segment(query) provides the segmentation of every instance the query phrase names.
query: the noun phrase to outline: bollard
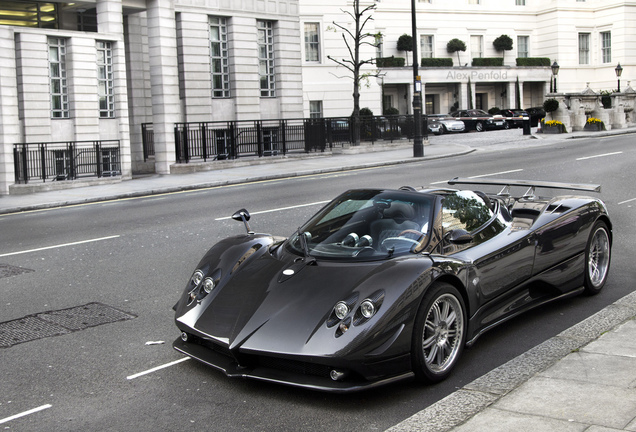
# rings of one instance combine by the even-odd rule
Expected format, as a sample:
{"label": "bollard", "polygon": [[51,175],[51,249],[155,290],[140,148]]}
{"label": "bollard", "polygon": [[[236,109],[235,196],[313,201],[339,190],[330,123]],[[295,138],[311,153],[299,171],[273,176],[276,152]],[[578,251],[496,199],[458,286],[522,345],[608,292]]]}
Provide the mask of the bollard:
{"label": "bollard", "polygon": [[523,120],[523,135],[531,135],[531,127],[530,118],[528,117],[524,117]]}

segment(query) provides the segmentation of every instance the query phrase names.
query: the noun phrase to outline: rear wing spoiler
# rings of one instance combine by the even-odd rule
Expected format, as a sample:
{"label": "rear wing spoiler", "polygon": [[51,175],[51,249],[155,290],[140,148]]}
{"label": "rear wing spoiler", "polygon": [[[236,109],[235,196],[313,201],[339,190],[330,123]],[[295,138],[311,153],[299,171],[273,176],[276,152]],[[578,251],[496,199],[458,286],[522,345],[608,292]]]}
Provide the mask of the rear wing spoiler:
{"label": "rear wing spoiler", "polygon": [[584,184],[566,183],[539,181],[521,180],[495,179],[476,179],[455,177],[447,182],[451,185],[460,184],[491,185],[498,186],[505,186],[499,194],[500,195],[509,195],[509,190],[511,186],[519,186],[529,188],[525,195],[527,196],[534,195],[534,189],[538,187],[544,188],[561,189],[566,189],[591,192],[601,192],[601,186],[593,184]]}

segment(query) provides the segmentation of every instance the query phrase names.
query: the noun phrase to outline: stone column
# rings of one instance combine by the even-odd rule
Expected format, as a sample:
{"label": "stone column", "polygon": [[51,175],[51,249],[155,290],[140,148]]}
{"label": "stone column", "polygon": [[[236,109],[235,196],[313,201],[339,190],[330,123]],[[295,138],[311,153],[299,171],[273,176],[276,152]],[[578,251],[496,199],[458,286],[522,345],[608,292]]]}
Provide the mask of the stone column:
{"label": "stone column", "polygon": [[175,12],[173,0],[147,0],[148,37],[151,86],[155,155],[155,168],[157,174],[170,174],[170,165],[176,161],[175,153],[174,124],[181,121],[179,92]]}
{"label": "stone column", "polygon": [[16,60],[15,56],[14,35],[13,28],[0,26],[0,98],[1,102],[0,107],[0,195],[5,195],[9,193],[9,185],[15,183],[15,178],[13,154],[13,144],[20,143],[20,136],[17,83]]}

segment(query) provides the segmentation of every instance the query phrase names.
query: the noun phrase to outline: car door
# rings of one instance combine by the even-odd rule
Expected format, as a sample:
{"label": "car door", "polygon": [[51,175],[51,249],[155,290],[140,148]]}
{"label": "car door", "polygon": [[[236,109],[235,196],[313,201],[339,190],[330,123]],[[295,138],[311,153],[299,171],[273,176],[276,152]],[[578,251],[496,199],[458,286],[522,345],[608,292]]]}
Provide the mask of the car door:
{"label": "car door", "polygon": [[448,194],[444,199],[442,206],[442,224],[445,230],[462,229],[471,234],[472,240],[462,245],[453,244],[446,238],[444,253],[451,254],[473,265],[474,273],[471,283],[478,288],[480,300],[484,303],[504,294],[518,286],[532,275],[535,251],[535,241],[532,233],[526,230],[515,230],[502,214],[498,212],[498,203],[492,205],[479,195],[471,191],[459,191]]}

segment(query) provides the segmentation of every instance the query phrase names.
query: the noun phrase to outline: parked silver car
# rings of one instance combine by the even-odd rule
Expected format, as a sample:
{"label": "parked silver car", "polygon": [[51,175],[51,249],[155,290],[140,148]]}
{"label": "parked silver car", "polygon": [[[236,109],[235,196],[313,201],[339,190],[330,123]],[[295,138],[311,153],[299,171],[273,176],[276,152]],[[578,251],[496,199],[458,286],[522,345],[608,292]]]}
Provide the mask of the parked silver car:
{"label": "parked silver car", "polygon": [[465,132],[465,125],[463,121],[452,118],[445,114],[429,114],[428,117],[429,131],[437,135],[441,135],[445,133],[456,132]]}

